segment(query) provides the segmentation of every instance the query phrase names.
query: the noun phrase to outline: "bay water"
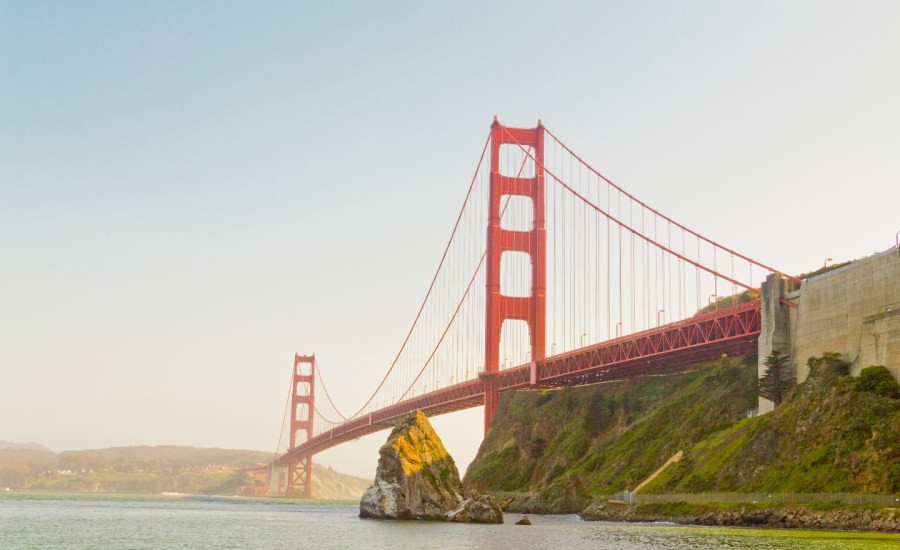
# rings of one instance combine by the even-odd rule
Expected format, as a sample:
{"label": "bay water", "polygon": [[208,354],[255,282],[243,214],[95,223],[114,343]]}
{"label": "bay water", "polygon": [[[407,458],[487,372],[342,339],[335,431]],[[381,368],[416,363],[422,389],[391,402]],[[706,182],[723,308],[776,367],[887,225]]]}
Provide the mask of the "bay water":
{"label": "bay water", "polygon": [[514,526],[521,514],[507,514],[504,525],[451,524],[446,522],[365,520],[358,518],[358,504],[345,502],[209,497],[70,494],[0,493],[0,549],[273,549],[307,548],[314,549],[469,549],[514,550],[530,548],[565,549],[785,549],[900,549],[900,535],[867,533],[696,527],[665,524],[630,524],[583,521],[575,515],[531,515],[532,526]]}

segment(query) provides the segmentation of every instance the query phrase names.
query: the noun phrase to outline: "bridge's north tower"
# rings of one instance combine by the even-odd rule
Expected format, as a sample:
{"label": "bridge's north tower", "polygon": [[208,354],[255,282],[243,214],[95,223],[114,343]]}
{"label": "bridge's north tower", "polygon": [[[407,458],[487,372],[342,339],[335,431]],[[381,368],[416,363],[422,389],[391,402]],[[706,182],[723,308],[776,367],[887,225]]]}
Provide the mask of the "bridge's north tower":
{"label": "bridge's north tower", "polygon": [[[510,128],[502,126],[495,117],[491,130],[491,157],[487,244],[485,367],[481,376],[484,384],[485,432],[489,430],[499,397],[500,346],[503,323],[507,320],[521,320],[527,323],[530,337],[531,361],[537,361],[545,358],[546,278],[546,233],[544,189],[544,129],[539,120],[537,127],[532,129]],[[526,253],[531,259],[531,295],[526,297],[510,296],[501,293],[501,260],[504,252],[516,252]],[[501,226],[503,197],[523,196],[530,200],[533,207],[532,228],[522,231],[506,229]],[[527,151],[525,161],[533,163],[533,177],[522,177],[502,174],[500,168],[501,148],[504,145]]]}
{"label": "bridge's north tower", "polygon": [[[315,370],[315,355],[302,356],[295,354],[293,371],[291,397],[290,436],[290,450],[295,448],[304,440],[298,441],[298,435],[300,431],[305,431],[306,440],[313,438]],[[288,466],[288,472],[287,495],[311,498],[311,491],[312,455],[293,457]],[[304,369],[303,365],[308,365],[308,371]]]}

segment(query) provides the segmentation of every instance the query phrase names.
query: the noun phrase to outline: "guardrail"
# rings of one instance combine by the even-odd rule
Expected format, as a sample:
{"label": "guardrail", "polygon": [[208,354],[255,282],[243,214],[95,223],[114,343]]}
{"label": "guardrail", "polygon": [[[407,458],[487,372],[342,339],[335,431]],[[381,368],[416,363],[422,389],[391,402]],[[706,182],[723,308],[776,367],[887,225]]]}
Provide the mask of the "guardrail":
{"label": "guardrail", "polygon": [[844,493],[693,493],[649,494],[625,492],[620,492],[612,495],[611,499],[634,503],[674,503],[678,502],[695,503],[730,503],[785,504],[794,503],[801,504],[824,503],[832,503],[850,505],[869,505],[900,508],[900,495]]}

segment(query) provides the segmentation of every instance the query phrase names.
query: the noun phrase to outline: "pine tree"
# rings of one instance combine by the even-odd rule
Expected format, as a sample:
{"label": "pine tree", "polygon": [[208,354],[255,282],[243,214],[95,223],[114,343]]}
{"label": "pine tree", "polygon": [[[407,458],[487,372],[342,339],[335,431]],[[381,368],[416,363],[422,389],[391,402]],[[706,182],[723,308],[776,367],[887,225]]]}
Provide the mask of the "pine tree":
{"label": "pine tree", "polygon": [[768,399],[778,406],[793,386],[795,381],[791,374],[788,362],[788,357],[775,350],[763,361],[767,368],[764,374],[758,381],[758,396]]}

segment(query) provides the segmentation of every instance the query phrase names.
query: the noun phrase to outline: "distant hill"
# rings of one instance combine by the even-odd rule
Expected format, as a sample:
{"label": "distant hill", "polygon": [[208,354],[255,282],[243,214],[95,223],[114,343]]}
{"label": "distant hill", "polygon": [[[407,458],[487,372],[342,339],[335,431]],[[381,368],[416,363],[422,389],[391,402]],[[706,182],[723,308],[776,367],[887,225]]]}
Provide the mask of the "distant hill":
{"label": "distant hill", "polygon": [[[263,451],[175,446],[137,446],[87,450],[69,450],[55,453],[37,444],[6,444],[0,447],[0,489],[76,492],[89,491],[142,494],[158,494],[164,492],[175,492],[188,494],[231,495],[237,494],[240,486],[252,483],[249,472],[267,464],[273,457],[272,453]],[[314,498],[342,499],[359,498],[371,481],[341,473],[318,464],[313,469]]]}
{"label": "distant hill", "polygon": [[359,499],[368,487],[372,485],[373,481],[338,472],[327,466],[314,465],[312,476],[313,497],[324,499]]}
{"label": "distant hill", "polygon": [[53,453],[54,451],[48,448],[36,443],[31,442],[29,443],[21,443],[9,442],[0,440],[0,450],[9,449],[26,450],[30,450]]}
{"label": "distant hill", "polygon": [[168,470],[175,468],[191,468],[215,465],[233,468],[244,468],[256,466],[271,460],[273,454],[261,451],[212,448],[199,448],[183,446],[131,446],[91,450],[68,450],[59,453],[59,469],[78,471],[86,470],[128,472],[141,470],[145,471]]}

